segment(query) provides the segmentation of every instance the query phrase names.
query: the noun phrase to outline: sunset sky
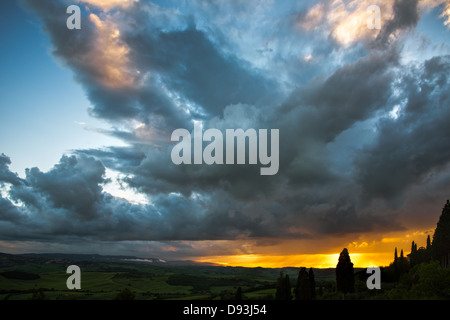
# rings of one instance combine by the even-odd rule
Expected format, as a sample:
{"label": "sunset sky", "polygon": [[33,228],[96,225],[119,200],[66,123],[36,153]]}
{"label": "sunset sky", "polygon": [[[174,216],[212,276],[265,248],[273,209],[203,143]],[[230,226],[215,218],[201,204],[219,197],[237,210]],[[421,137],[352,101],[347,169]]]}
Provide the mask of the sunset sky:
{"label": "sunset sky", "polygon": [[[430,234],[431,238],[445,202],[450,196],[450,0],[332,0],[310,1],[238,0],[157,0],[8,0],[0,2],[0,253],[52,252],[114,254],[171,260],[192,260],[229,265],[276,267],[292,266],[335,267],[342,248],[347,248],[356,267],[385,266],[393,260],[395,247],[409,254],[412,240],[424,247]],[[259,175],[260,165],[175,165],[171,160],[171,132],[180,127],[192,132],[195,121],[201,121],[204,129],[279,129],[279,170],[276,175]],[[77,5],[81,10],[81,29],[67,29],[69,5]],[[367,27],[374,12],[366,10],[372,5],[380,7],[380,29]]]}

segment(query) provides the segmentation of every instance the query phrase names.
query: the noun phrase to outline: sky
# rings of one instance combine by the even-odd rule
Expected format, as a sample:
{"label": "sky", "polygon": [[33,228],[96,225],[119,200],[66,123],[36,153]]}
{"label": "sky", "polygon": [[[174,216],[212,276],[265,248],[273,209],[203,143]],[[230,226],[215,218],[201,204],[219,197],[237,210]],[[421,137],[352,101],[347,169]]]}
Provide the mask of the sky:
{"label": "sky", "polygon": [[[228,265],[275,267],[293,266],[334,267],[343,248],[347,248],[356,267],[386,266],[393,260],[395,247],[409,253],[412,240],[424,247],[427,236],[431,236],[450,192],[450,0],[332,0],[310,1],[239,0],[220,1],[70,0],[7,0],[0,3],[0,253],[54,252],[116,254],[168,260],[191,260]],[[194,123],[202,123],[203,129],[279,130],[279,170],[274,175],[260,175],[260,164],[175,164],[170,155],[178,141],[172,141],[172,132],[181,128],[193,133]],[[72,16],[69,5],[80,7],[80,29],[68,29],[67,22]],[[374,5],[379,8],[380,28],[373,28],[374,12],[367,9]]]}

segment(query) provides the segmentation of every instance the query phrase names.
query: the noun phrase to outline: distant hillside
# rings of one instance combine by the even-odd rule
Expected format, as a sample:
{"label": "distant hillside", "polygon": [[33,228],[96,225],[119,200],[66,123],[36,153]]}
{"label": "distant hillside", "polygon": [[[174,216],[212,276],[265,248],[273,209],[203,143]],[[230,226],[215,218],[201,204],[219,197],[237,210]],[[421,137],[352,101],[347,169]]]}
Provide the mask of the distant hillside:
{"label": "distant hillside", "polygon": [[122,256],[110,255],[88,254],[78,254],[56,253],[39,253],[41,254],[33,253],[29,253],[25,254],[20,254],[16,256],[31,258],[57,259],[66,260],[80,261],[101,262],[107,262],[114,263],[123,262],[146,263],[159,263],[163,264],[167,262],[157,258],[142,258],[134,256]]}
{"label": "distant hillside", "polygon": [[[216,267],[239,270],[240,269],[250,269],[256,272],[270,269],[276,274],[281,271],[297,275],[299,268],[295,267],[266,268],[258,267],[251,268],[243,267],[227,267],[210,263],[202,263],[189,260],[178,260],[168,261],[157,258],[145,258],[133,256],[109,255],[92,254],[50,253],[37,253],[15,254],[0,253],[0,267],[31,263],[47,263],[51,262],[62,263],[72,263],[76,264],[77,261],[106,263],[122,263],[141,264],[159,266],[178,267],[195,266]],[[313,268],[318,276],[329,277],[335,275],[335,268],[329,268],[321,269]],[[355,268],[355,272],[357,272],[366,269]]]}
{"label": "distant hillside", "polygon": [[0,253],[0,267],[4,267],[9,266],[30,263],[63,262],[74,262],[78,261],[93,262],[118,263],[150,264],[160,266],[191,266],[200,265],[211,266],[214,264],[206,263],[198,263],[194,261],[185,260],[171,261],[167,261],[157,258],[145,258],[133,256],[108,255],[92,254],[81,254],[59,253],[38,253],[12,254]]}
{"label": "distant hillside", "polygon": [[6,267],[20,265],[30,263],[44,263],[47,259],[38,258],[38,257],[34,258],[18,255],[8,254],[4,253],[0,253],[0,268],[2,267]]}

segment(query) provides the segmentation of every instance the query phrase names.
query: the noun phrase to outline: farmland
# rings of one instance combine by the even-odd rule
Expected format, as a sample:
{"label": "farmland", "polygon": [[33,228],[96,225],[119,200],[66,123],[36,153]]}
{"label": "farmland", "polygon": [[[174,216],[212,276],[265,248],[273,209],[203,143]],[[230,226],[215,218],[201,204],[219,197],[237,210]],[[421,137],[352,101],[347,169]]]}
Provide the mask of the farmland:
{"label": "farmland", "polygon": [[[38,256],[34,257],[0,254],[0,299],[13,300],[45,299],[54,300],[111,300],[116,298],[124,289],[128,289],[136,300],[211,300],[234,299],[238,288],[242,290],[243,299],[274,299],[276,288],[276,282],[280,272],[289,275],[292,280],[296,279],[298,272],[298,268],[284,268],[280,269],[229,267],[189,263],[183,264],[146,263],[107,261],[74,260],[70,257],[59,258]],[[66,285],[66,280],[71,275],[66,273],[67,267],[73,264],[79,265],[81,272],[81,290],[69,290]],[[327,283],[332,286],[334,279],[334,271],[330,269],[316,270],[318,283]]]}

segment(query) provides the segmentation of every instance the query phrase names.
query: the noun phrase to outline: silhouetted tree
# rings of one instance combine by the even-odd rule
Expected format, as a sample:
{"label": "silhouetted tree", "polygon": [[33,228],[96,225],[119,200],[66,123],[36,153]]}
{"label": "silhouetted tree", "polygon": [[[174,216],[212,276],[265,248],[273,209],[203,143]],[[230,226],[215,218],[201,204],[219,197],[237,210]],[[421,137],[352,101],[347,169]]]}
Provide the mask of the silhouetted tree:
{"label": "silhouetted tree", "polygon": [[406,273],[408,272],[410,268],[410,264],[407,258],[404,256],[403,249],[401,249],[400,256],[394,263],[396,280],[398,280],[402,274]]}
{"label": "silhouetted tree", "polygon": [[410,265],[413,266],[417,264],[417,244],[413,241],[412,240],[411,251],[409,255],[408,255],[409,257]]}
{"label": "silhouetted tree", "polygon": [[413,267],[421,263],[428,262],[431,260],[431,249],[430,236],[428,236],[427,239],[427,243],[426,248],[422,247],[421,246],[418,250],[417,248],[417,244],[413,240],[412,244],[411,253],[408,255],[409,259],[409,263],[410,267]]}
{"label": "silhouetted tree", "polygon": [[300,268],[298,276],[296,285],[294,289],[294,299],[297,300],[308,300],[310,299],[309,294],[309,281],[307,272],[305,268]]}
{"label": "silhouetted tree", "polygon": [[292,300],[291,288],[289,276],[287,274],[283,277],[283,272],[280,272],[280,276],[277,280],[277,285],[275,299],[278,300]]}
{"label": "silhouetted tree", "polygon": [[412,240],[411,253],[412,254],[414,254],[417,250],[417,244],[413,241]]}
{"label": "silhouetted tree", "polygon": [[289,276],[288,277],[287,273],[284,279],[284,283],[286,300],[292,300],[291,287]]}
{"label": "silhouetted tree", "polygon": [[309,273],[310,288],[312,300],[316,298],[316,294],[315,292],[316,286],[314,273],[312,268],[310,268]]}
{"label": "silhouetted tree", "polygon": [[[397,248],[395,248],[394,261],[391,265],[390,268],[391,268],[394,280],[397,281],[403,273],[407,272],[410,268],[410,264],[407,258],[404,255],[403,250],[402,248],[400,254],[399,258],[397,252]],[[414,249],[415,251],[416,245],[414,242],[411,247],[413,251]]]}
{"label": "silhouetted tree", "polygon": [[450,263],[449,258],[450,260],[450,204],[448,199],[447,202],[443,209],[435,230],[431,247],[432,247],[432,255],[434,259],[440,261],[442,267],[449,267]]}
{"label": "silhouetted tree", "polygon": [[296,285],[294,289],[294,300],[310,300],[315,299],[315,283],[314,274],[311,267],[308,273],[305,268],[300,268],[298,277]]}
{"label": "silhouetted tree", "polygon": [[354,282],[355,284],[353,263],[352,263],[347,249],[345,247],[340,254],[338,263],[336,269],[336,278],[337,290],[344,294],[354,292]]}

